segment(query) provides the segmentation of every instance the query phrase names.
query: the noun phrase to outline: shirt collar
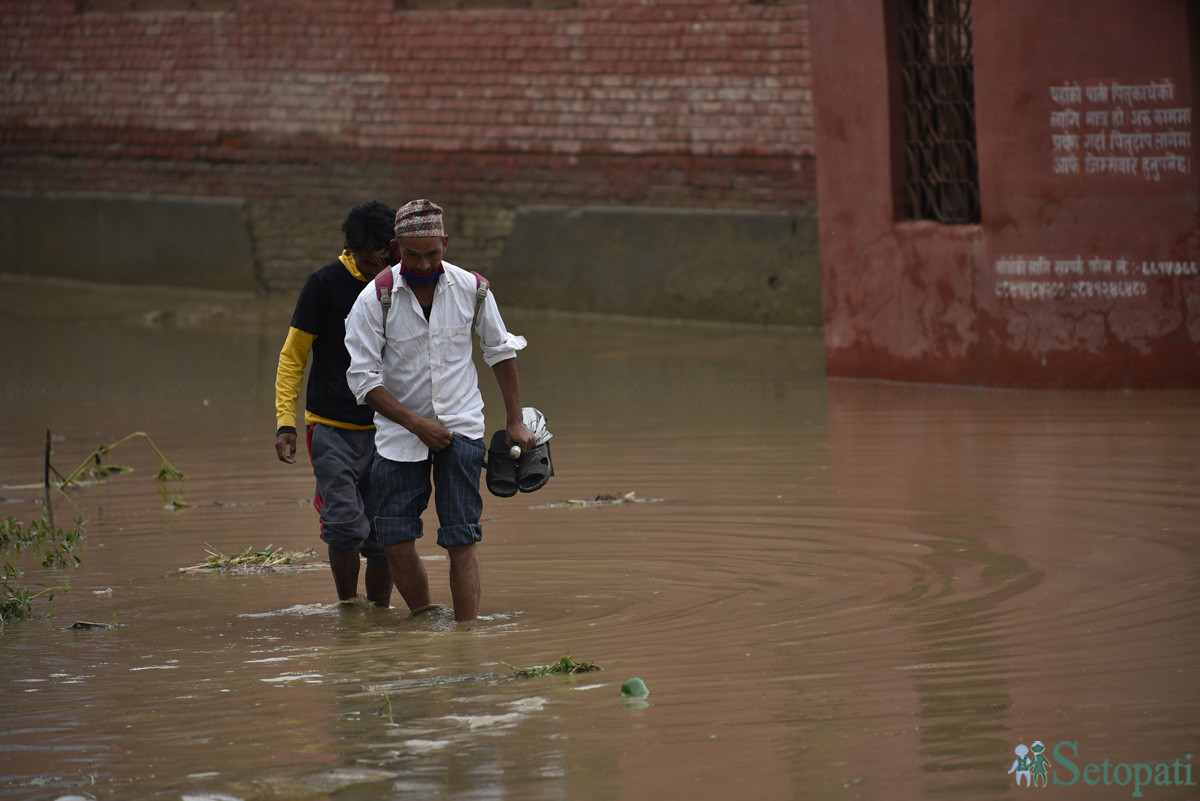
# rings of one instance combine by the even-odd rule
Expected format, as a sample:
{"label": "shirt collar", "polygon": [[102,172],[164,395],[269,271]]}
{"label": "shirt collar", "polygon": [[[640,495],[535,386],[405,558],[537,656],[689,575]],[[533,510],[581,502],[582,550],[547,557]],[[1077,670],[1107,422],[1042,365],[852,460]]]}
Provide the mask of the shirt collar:
{"label": "shirt collar", "polygon": [[368,280],[357,267],[352,252],[345,248],[339,258],[339,259],[349,272],[357,279],[365,283]]}

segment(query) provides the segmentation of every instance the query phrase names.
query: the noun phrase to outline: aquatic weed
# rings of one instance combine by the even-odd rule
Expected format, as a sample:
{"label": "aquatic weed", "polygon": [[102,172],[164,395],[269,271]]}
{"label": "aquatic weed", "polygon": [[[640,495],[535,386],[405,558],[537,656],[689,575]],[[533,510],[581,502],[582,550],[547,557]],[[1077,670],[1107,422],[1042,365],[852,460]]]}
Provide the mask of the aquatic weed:
{"label": "aquatic weed", "polygon": [[377,710],[376,714],[381,717],[386,717],[389,723],[395,725],[392,702],[389,694],[385,692],[384,695],[384,704]]}
{"label": "aquatic weed", "polygon": [[103,466],[100,460],[121,445],[135,438],[143,438],[160,458],[162,468],[156,476],[156,480],[164,483],[168,478],[183,481],[185,475],[172,466],[163,453],[145,432],[136,431],[109,445],[101,445],[85,458],[78,468],[60,483],[64,488],[74,483],[85,474],[97,478],[103,478],[110,474],[130,472],[130,468],[117,465]]}
{"label": "aquatic weed", "polygon": [[[74,552],[84,535],[84,520],[80,517],[74,518],[76,528],[69,530],[56,529],[50,524],[47,513],[43,510],[43,517],[26,526],[11,515],[0,523],[0,549],[14,551],[33,550],[40,551],[42,567],[48,569],[54,567],[78,567],[82,561]],[[3,579],[0,583],[0,621],[26,618],[32,616],[32,602],[43,595],[52,601],[54,592],[67,589],[67,585],[58,585],[34,591],[15,582],[24,575],[20,569],[5,561]]]}
{"label": "aquatic weed", "polygon": [[500,660],[502,664],[514,671],[513,678],[525,678],[542,677],[550,675],[567,675],[602,670],[592,662],[579,662],[568,654],[558,661],[550,664],[521,668]]}
{"label": "aquatic weed", "polygon": [[37,592],[13,582],[24,574],[10,563],[5,562],[3,579],[0,583],[0,631],[6,621],[29,618],[33,615],[32,602],[43,595],[47,596],[46,601],[53,600],[53,592],[67,589],[66,585],[46,587]]}
{"label": "aquatic weed", "polygon": [[[159,494],[163,499],[167,509],[174,510],[190,506],[175,493],[168,493],[167,481],[177,481],[181,492],[186,477],[184,473],[175,468],[169,461],[147,433],[136,431],[111,444],[100,446],[87,456],[76,470],[60,482],[59,489],[65,493],[67,488],[74,484],[85,475],[97,481],[102,480],[111,475],[133,472],[131,468],[115,464],[105,465],[101,463],[101,458],[108,455],[119,446],[135,438],[143,438],[160,459],[161,467],[155,478],[159,486]],[[46,475],[47,489],[49,485],[49,476],[51,471],[57,474],[48,461],[51,453],[49,430],[47,436]]]}

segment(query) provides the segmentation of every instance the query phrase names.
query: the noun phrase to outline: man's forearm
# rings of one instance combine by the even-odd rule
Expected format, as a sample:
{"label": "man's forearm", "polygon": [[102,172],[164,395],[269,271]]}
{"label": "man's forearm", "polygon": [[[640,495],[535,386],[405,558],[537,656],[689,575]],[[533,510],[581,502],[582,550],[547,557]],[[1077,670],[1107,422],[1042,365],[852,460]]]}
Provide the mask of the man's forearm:
{"label": "man's forearm", "polygon": [[510,358],[495,364],[492,368],[497,380],[506,412],[506,421],[509,425],[523,422],[520,394],[520,387],[515,358]]}
{"label": "man's forearm", "polygon": [[368,392],[364,399],[366,405],[386,418],[413,432],[416,421],[421,419],[402,404],[384,387],[376,387]]}
{"label": "man's forearm", "polygon": [[389,392],[383,387],[376,387],[368,392],[364,399],[368,406],[383,416],[408,430],[434,451],[440,451],[452,442],[452,432],[437,418],[425,418],[413,412],[403,405]]}

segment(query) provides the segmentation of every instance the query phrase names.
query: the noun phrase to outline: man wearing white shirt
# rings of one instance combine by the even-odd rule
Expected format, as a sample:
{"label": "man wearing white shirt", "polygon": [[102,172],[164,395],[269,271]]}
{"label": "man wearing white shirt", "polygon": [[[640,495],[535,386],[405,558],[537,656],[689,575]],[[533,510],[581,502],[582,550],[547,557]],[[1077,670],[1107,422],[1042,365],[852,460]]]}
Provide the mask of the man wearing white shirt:
{"label": "man wearing white shirt", "polygon": [[435,505],[439,518],[438,544],[447,550],[455,619],[464,622],[478,617],[481,588],[481,572],[477,544],[482,537],[479,480],[485,453],[483,401],[472,356],[472,332],[479,334],[484,361],[494,371],[506,411],[506,443],[530,451],[536,443],[523,419],[515,357],[526,341],[508,332],[490,291],[477,309],[477,276],[442,260],[447,244],[440,207],[424,199],[410,202],[397,211],[392,251],[400,263],[390,268],[395,283],[390,308],[381,304],[374,281],[368,284],[356,300],[346,320],[346,346],[351,358],[346,381],[357,399],[375,411],[377,453],[371,479],[380,500],[376,523],[396,587],[414,614],[431,606],[427,573],[416,550],[416,540],[422,536],[422,516],[436,483]]}

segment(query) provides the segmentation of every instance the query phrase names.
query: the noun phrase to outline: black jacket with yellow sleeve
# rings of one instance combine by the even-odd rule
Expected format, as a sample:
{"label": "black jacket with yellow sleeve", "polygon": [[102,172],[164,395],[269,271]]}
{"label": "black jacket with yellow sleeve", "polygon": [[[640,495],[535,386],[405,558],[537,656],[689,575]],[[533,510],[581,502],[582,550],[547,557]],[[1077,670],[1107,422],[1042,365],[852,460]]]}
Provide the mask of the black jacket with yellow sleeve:
{"label": "black jacket with yellow sleeve", "polygon": [[373,411],[367,406],[358,404],[348,388],[345,378],[350,359],[345,347],[345,316],[368,281],[355,266],[352,255],[346,250],[338,260],[329,263],[309,275],[298,299],[287,336],[279,357],[276,380],[277,435],[285,431],[295,432],[297,402],[304,379],[304,370],[311,354],[312,361],[306,391],[305,424],[321,423],[340,428],[353,429],[373,429]]}

